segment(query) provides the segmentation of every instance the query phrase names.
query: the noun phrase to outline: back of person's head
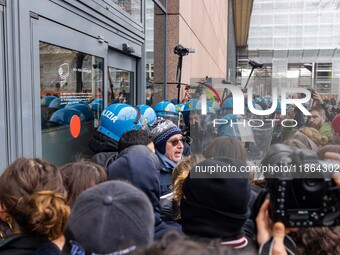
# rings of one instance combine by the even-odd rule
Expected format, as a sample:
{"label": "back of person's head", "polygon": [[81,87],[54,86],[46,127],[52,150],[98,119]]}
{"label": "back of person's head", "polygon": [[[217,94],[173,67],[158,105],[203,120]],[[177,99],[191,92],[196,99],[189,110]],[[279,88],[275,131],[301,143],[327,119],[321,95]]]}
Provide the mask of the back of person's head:
{"label": "back of person's head", "polygon": [[317,144],[311,140],[308,136],[299,131],[297,131],[292,137],[292,139],[296,139],[300,141],[309,149],[315,152],[319,149],[318,148]]}
{"label": "back of person's head", "polygon": [[66,197],[66,193],[60,173],[55,165],[39,159],[31,159],[20,157],[8,166],[0,177],[0,199],[4,211],[8,214],[10,223],[13,227],[12,234],[32,234],[45,236],[52,240],[62,236],[70,210],[69,206],[65,204]]}
{"label": "back of person's head", "polygon": [[245,149],[241,141],[234,137],[222,136],[220,136],[210,141],[205,148],[203,154],[205,158],[222,157],[228,157],[236,159],[243,161],[247,161],[247,154]]}
{"label": "back of person's head", "polygon": [[234,254],[232,250],[226,247],[221,247],[218,242],[212,242],[208,244],[189,239],[189,238],[181,236],[175,232],[169,232],[160,240],[155,242],[150,246],[144,249],[138,251],[133,255],[195,255],[230,255]]}
{"label": "back of person's head", "polygon": [[178,162],[172,173],[173,194],[173,198],[177,203],[179,205],[183,195],[183,183],[185,179],[188,175],[191,168],[191,167],[204,160],[204,158],[202,154],[194,154],[189,157],[185,158]]}
{"label": "back of person's head", "polygon": [[294,149],[308,149],[308,147],[301,141],[297,139],[287,139],[289,140],[285,140],[284,143],[285,144],[289,146]]}
{"label": "back of person's head", "polygon": [[328,227],[312,228],[305,228],[291,234],[295,242],[296,242],[298,254],[303,255],[311,255],[309,254],[318,255],[323,255],[340,254],[340,246],[339,242],[340,238],[340,226],[335,227],[331,227],[327,228]]}
{"label": "back of person's head", "polygon": [[73,204],[77,196],[86,189],[98,184],[107,180],[107,174],[104,168],[100,165],[90,161],[80,160],[82,161],[69,163],[64,165],[60,167],[60,171],[62,176],[64,185],[67,191],[67,203],[72,207]]}
{"label": "back of person's head", "polygon": [[66,243],[64,247],[64,252],[77,251],[81,254],[126,254],[140,247],[150,245],[154,237],[154,221],[153,208],[145,194],[143,192],[129,184],[121,181],[108,181],[90,188],[81,193],[76,200],[72,209],[65,232]]}
{"label": "back of person's head", "polygon": [[124,133],[120,139],[118,143],[118,151],[119,153],[125,149],[131,146],[136,145],[143,145],[148,146],[148,145],[153,143],[153,137],[149,130],[145,129],[140,129],[138,130],[131,130]]}
{"label": "back of person's head", "polygon": [[305,135],[310,139],[318,146],[324,145],[328,143],[328,138],[325,136],[321,136],[318,130],[312,127],[303,127],[298,130]]}
{"label": "back of person's head", "polygon": [[188,177],[184,180],[183,187],[183,195],[180,208],[183,232],[189,235],[210,238],[222,238],[225,240],[232,240],[243,234],[242,228],[246,220],[250,214],[248,207],[250,196],[250,186],[248,180],[248,176],[237,171],[233,173],[222,173],[215,175],[211,175],[207,169],[215,168],[215,170],[233,168],[238,170],[246,166],[245,162],[236,159],[228,158],[218,158],[214,159],[207,159],[194,166],[190,171]]}

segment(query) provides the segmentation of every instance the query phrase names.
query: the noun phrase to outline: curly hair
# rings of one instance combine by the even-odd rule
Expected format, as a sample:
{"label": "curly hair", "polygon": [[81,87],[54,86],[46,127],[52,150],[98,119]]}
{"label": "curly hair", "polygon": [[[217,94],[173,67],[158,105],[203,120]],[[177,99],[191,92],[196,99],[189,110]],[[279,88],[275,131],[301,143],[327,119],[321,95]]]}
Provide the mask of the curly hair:
{"label": "curly hair", "polygon": [[66,193],[60,173],[55,165],[39,159],[29,159],[20,157],[7,167],[0,177],[0,199],[5,210],[9,214],[11,222],[13,226],[13,233],[20,233],[27,234],[32,233],[47,236],[51,241],[63,235],[66,222],[70,212],[70,208],[66,203]]}
{"label": "curly hair", "polygon": [[309,254],[318,255],[331,255],[340,254],[340,242],[339,244],[340,236],[340,226],[335,227],[329,227],[311,228],[301,229],[297,232],[291,233],[292,236],[297,245],[298,254],[303,255],[311,255]]}
{"label": "curly hair", "polygon": [[317,146],[326,145],[328,142],[328,138],[325,136],[321,136],[318,130],[312,127],[303,127],[298,130],[305,135],[314,142]]}
{"label": "curly hair", "polygon": [[180,209],[179,211],[180,202],[183,196],[183,183],[187,176],[188,176],[189,172],[191,169],[191,167],[199,163],[204,160],[204,158],[202,154],[194,154],[189,157],[187,157],[179,161],[173,171],[172,174],[173,195],[173,199],[177,205],[177,209],[175,218],[180,220]]}

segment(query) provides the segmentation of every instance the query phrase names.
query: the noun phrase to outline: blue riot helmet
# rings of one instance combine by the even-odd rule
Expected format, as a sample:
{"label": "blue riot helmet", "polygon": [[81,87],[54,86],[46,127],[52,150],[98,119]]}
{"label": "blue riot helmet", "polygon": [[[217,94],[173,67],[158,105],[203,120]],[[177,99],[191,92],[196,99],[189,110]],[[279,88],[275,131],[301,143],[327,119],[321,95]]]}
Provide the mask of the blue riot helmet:
{"label": "blue riot helmet", "polygon": [[179,120],[179,115],[177,111],[175,105],[168,101],[165,100],[158,103],[154,106],[154,111],[155,111],[157,116],[166,119],[170,120],[175,124],[177,125]]}
{"label": "blue riot helmet", "polygon": [[275,110],[275,113],[280,114],[281,114],[281,102],[279,101],[277,101],[277,106]]}
{"label": "blue riot helmet", "polygon": [[231,97],[227,98],[222,102],[221,108],[221,111],[220,111],[223,117],[223,115],[231,114],[233,111],[233,98]]}
{"label": "blue riot helmet", "polygon": [[94,120],[94,115],[89,105],[82,103],[78,103],[76,104],[70,104],[65,107],[66,108],[73,108],[78,110],[83,114],[85,118],[84,120],[86,121],[90,121]]}
{"label": "blue riot helmet", "polygon": [[103,104],[103,99],[99,98],[95,98],[89,103],[91,104],[92,103],[96,103]]}
{"label": "blue riot helmet", "polygon": [[102,111],[102,104],[98,103],[93,103],[93,102],[89,104],[89,106],[92,111],[101,113]]}
{"label": "blue riot helmet", "polygon": [[186,105],[182,104],[176,104],[175,107],[176,107],[176,111],[179,113],[183,111],[184,110],[184,106]]}
{"label": "blue riot helmet", "polygon": [[50,104],[53,100],[59,98],[55,96],[44,96],[41,100],[41,118],[42,128],[46,128],[47,126],[48,121],[50,118],[52,114],[56,109],[54,109],[49,107]]}
{"label": "blue riot helmet", "polygon": [[95,98],[95,99],[90,102],[92,103],[89,103],[89,105],[90,109],[94,112],[94,116],[95,115],[97,119],[98,117],[102,111],[103,109],[103,99],[97,98]]}
{"label": "blue riot helmet", "polygon": [[70,122],[73,116],[76,115],[80,118],[81,122],[85,120],[85,115],[84,117],[83,113],[76,109],[72,108],[63,108],[58,110],[53,113],[49,121],[60,125],[66,125],[70,124]]}
{"label": "blue riot helmet", "polygon": [[210,106],[212,110],[210,111],[213,112],[217,115],[219,115],[221,108],[218,102],[213,100],[209,100],[207,103],[209,108]]}
{"label": "blue riot helmet", "polygon": [[217,128],[217,132],[219,136],[228,136],[237,138],[243,142],[250,142],[254,143],[255,141],[253,132],[251,127],[249,126],[247,121],[243,116],[239,115],[231,114],[229,114],[220,119],[214,123]]}
{"label": "blue riot helmet", "polygon": [[49,108],[56,109],[61,109],[65,107],[67,103],[68,102],[61,98],[57,98],[53,100],[52,100],[49,105]]}
{"label": "blue riot helmet", "polygon": [[141,114],[142,124],[145,125],[151,125],[157,118],[156,111],[155,113],[154,109],[149,106],[145,104],[137,105],[137,107],[141,110]]}
{"label": "blue riot helmet", "polygon": [[[192,99],[185,104],[183,109],[182,112],[184,120],[184,122],[187,128],[190,128],[190,123],[191,123],[195,122],[192,120],[198,116],[198,114],[194,112],[200,110],[199,108],[198,110],[198,105],[197,105],[199,100],[197,99]],[[190,119],[191,117],[191,121]]]}
{"label": "blue riot helmet", "polygon": [[59,98],[55,96],[44,96],[41,100],[41,106],[49,106],[51,102],[55,99]]}
{"label": "blue riot helmet", "polygon": [[171,103],[175,105],[179,103],[178,102],[177,98],[174,98],[170,100]]}
{"label": "blue riot helmet", "polygon": [[211,107],[209,107],[207,103],[206,108],[206,113],[202,112],[202,101],[198,99],[193,99],[186,103],[182,112],[185,124],[188,128],[192,128],[192,125],[196,123],[198,124],[200,131],[204,131],[204,130],[208,129],[211,122],[211,120],[216,114],[215,110]]}
{"label": "blue riot helmet", "polygon": [[110,138],[116,142],[118,142],[122,135],[126,132],[134,129],[136,130],[140,129],[142,125],[141,116],[141,112],[139,108],[135,108],[130,105],[122,103],[115,103],[117,104],[112,104],[105,108],[100,117],[99,121],[100,123],[98,128],[98,132],[99,132]]}

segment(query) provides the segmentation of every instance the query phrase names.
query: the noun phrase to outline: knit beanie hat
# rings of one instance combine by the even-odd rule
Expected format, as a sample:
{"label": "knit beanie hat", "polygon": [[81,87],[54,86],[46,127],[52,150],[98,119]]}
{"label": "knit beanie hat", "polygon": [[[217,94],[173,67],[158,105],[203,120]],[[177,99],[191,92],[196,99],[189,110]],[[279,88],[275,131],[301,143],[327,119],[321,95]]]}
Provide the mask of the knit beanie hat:
{"label": "knit beanie hat", "polygon": [[66,242],[64,250],[69,255],[71,250],[76,250],[83,251],[87,254],[112,254],[116,252],[120,254],[125,254],[137,248],[149,245],[153,241],[154,235],[154,215],[152,206],[146,195],[141,191],[130,184],[120,181],[115,180],[102,183],[88,189],[83,192],[77,197],[66,226],[65,234]]}
{"label": "knit beanie hat", "polygon": [[335,134],[340,135],[340,114],[337,114],[334,118],[331,124],[333,130]]}
{"label": "knit beanie hat", "polygon": [[182,133],[181,129],[176,126],[172,121],[168,120],[161,119],[157,119],[153,125],[151,127],[151,132],[154,136],[154,142],[156,150],[162,154],[165,154],[166,147],[166,143],[170,137],[171,138],[174,135],[178,134],[182,134]]}
{"label": "knit beanie hat", "polygon": [[226,241],[235,239],[243,235],[242,227],[251,213],[248,207],[250,196],[250,187],[247,176],[239,173],[234,173],[231,179],[226,173],[223,178],[212,178],[206,175],[200,177],[196,174],[196,178],[192,177],[194,174],[195,168],[199,167],[202,169],[212,166],[218,165],[222,167],[235,166],[239,170],[241,166],[245,166],[245,163],[239,160],[228,158],[217,158],[215,159],[208,159],[203,161],[192,168],[188,176],[184,181],[183,186],[183,197],[181,201],[181,209],[182,229],[185,234],[194,236],[210,238],[221,238]]}

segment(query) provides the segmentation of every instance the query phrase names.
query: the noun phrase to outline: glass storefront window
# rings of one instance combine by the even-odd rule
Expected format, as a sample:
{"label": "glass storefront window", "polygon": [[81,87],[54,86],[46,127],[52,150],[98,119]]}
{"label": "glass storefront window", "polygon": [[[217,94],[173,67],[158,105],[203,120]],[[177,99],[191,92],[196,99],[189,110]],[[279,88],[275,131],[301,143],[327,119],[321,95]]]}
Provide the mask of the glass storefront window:
{"label": "glass storefront window", "polygon": [[134,101],[133,100],[133,92],[132,94],[133,89],[132,84],[134,84],[133,78],[134,76],[133,72],[111,67],[108,67],[108,75],[110,90],[109,95],[110,93],[109,101],[108,99],[109,104],[118,103],[125,103],[129,104]]}
{"label": "glass storefront window", "polygon": [[142,1],[140,0],[111,0],[112,2],[118,6],[132,17],[135,21],[142,22],[142,11],[141,13],[142,7]]}
{"label": "glass storefront window", "polygon": [[[166,45],[165,38],[166,28],[165,30],[166,15],[158,5],[151,0],[146,0],[146,18],[145,16],[146,24],[146,105],[154,106],[158,102],[164,99],[165,79],[164,67],[166,63],[165,62],[165,55]],[[165,4],[165,1],[162,1],[162,4]]]}
{"label": "glass storefront window", "polygon": [[42,150],[44,159],[56,164],[61,164],[75,160],[79,156],[88,154],[88,143],[90,138],[98,125],[98,120],[103,107],[103,71],[104,63],[103,59],[95,56],[49,44],[40,41],[40,86],[41,108]]}

